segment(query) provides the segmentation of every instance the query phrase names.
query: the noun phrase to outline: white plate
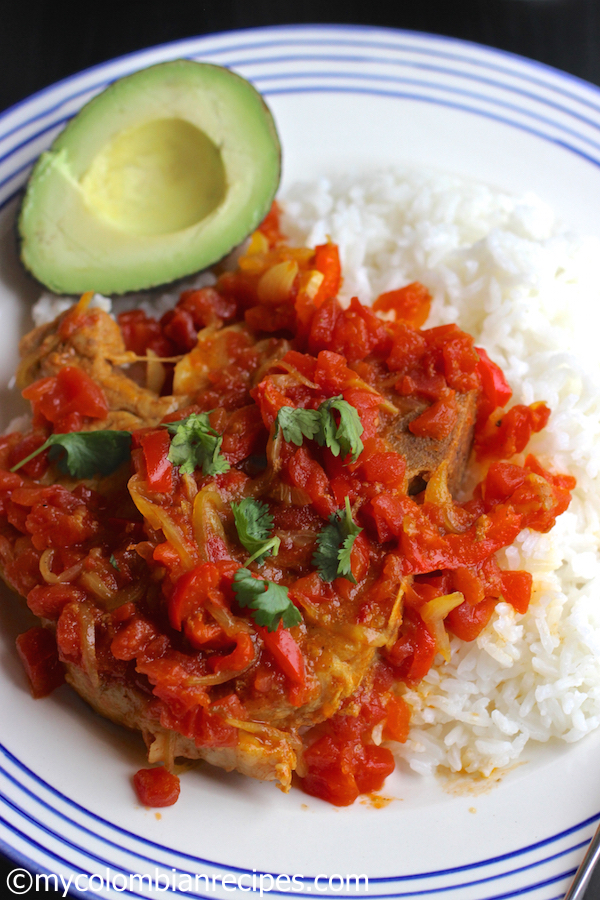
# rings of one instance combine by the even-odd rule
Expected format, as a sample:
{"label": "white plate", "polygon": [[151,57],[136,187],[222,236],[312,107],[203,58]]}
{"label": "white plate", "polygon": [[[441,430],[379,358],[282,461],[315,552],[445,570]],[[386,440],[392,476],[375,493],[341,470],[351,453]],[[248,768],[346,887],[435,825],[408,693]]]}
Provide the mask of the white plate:
{"label": "white plate", "polygon": [[[219,881],[224,874],[264,873],[304,876],[293,885],[281,880],[274,895],[320,893],[352,898],[358,892],[337,878],[313,883],[314,876],[368,875],[357,894],[374,898],[443,896],[457,900],[498,900],[524,894],[532,900],[561,899],[600,814],[599,735],[571,747],[542,747],[487,793],[447,793],[440,783],[401,770],[389,778],[384,794],[395,799],[381,810],[364,803],[341,811],[295,791],[285,797],[272,786],[205,768],[184,776],[181,800],[159,816],[137,805],[130,786],[130,775],[145,762],[141,742],[94,715],[65,687],[43,702],[30,699],[14,649],[14,638],[28,623],[7,596],[0,614],[1,647],[0,664],[0,847],[35,870],[76,877],[80,895],[93,896],[102,878],[117,885],[101,896],[157,896],[128,874],[161,872],[182,892],[204,897],[230,897]],[[543,66],[504,53],[445,38],[371,28],[304,26],[234,32],[184,41],[134,54],[89,70],[44,91],[0,116],[0,384],[6,384],[17,360],[16,337],[28,327],[28,304],[38,291],[18,267],[13,232],[17,195],[37,154],[48,145],[69,116],[111,80],[158,61],[185,56],[231,66],[262,90],[276,117],[284,145],[285,184],[332,169],[393,163],[422,164],[467,175],[519,193],[533,189],[575,228],[600,235],[600,92],[592,86]],[[181,880],[183,873],[215,876],[215,886]],[[3,390],[3,419],[15,413],[18,404]]]}

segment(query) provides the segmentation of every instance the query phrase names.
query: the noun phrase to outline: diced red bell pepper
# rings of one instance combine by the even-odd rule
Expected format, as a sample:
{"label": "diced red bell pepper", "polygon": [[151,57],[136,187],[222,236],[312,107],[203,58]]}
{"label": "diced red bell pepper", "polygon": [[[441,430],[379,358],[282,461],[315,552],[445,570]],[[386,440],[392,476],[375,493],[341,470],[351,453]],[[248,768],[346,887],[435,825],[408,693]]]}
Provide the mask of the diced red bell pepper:
{"label": "diced red bell pepper", "polygon": [[314,306],[318,308],[323,302],[329,298],[336,298],[339,291],[341,282],[341,267],[338,248],[336,244],[330,242],[326,244],[318,245],[315,249],[315,268],[325,276],[315,297],[313,299]]}
{"label": "diced red bell pepper", "polygon": [[243,672],[253,660],[255,655],[254,645],[249,634],[242,632],[235,635],[235,647],[232,652],[225,655],[216,655],[209,658],[208,663],[210,667],[215,673],[226,672]]}
{"label": "diced red bell pepper", "polygon": [[220,584],[221,574],[216,565],[212,563],[202,563],[194,569],[186,573],[179,578],[168,604],[169,622],[174,629],[181,630],[183,620],[194,613],[202,604],[211,591],[215,591]]}
{"label": "diced red bell pepper", "polygon": [[373,310],[384,312],[395,311],[397,320],[407,322],[415,328],[420,328],[425,322],[429,314],[432,298],[427,288],[419,282],[414,282],[402,288],[383,293],[373,302]]}
{"label": "diced red bell pepper", "polygon": [[167,493],[171,491],[173,486],[173,466],[168,457],[170,446],[170,434],[165,428],[149,432],[142,436],[140,440],[146,465],[147,477],[148,484],[151,490],[161,493]]}
{"label": "diced red bell pepper", "polygon": [[512,396],[512,390],[499,366],[491,360],[486,351],[482,348],[476,347],[475,349],[479,357],[477,365],[477,370],[481,380],[482,392],[479,403],[479,419],[484,422],[497,407],[504,407]]}
{"label": "diced red bell pepper", "polygon": [[290,631],[284,628],[281,621],[276,631],[268,631],[265,627],[256,626],[258,631],[264,643],[285,675],[295,684],[304,685],[306,678],[305,664],[300,648]]}

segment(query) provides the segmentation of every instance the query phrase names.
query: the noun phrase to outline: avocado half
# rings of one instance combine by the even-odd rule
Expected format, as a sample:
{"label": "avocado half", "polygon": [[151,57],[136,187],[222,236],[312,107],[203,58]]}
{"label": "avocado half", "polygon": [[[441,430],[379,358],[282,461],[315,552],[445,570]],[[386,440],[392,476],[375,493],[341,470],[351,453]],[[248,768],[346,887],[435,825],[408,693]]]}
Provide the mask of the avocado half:
{"label": "avocado half", "polygon": [[23,263],[40,282],[59,293],[79,293],[90,290],[110,295],[157,286],[201,270],[221,259],[259,225],[269,210],[280,180],[281,150],[274,121],[260,94],[245,79],[222,67],[183,59],[151,66],[115,82],[81,109],[37,162],[28,183],[18,222]]}

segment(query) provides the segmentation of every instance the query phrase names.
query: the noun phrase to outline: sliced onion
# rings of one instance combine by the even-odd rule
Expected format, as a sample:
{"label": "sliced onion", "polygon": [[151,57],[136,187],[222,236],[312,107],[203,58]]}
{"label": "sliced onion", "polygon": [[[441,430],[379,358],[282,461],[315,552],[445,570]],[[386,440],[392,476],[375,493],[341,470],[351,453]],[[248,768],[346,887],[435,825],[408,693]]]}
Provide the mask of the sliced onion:
{"label": "sliced onion", "polygon": [[320,388],[317,384],[311,381],[299,371],[296,367],[282,359],[270,363],[270,368],[281,368],[288,372],[293,380],[291,387],[298,383],[306,386],[312,389],[316,389]]}
{"label": "sliced onion", "polygon": [[237,634],[241,632],[248,634],[253,634],[254,630],[247,622],[233,615],[227,608],[220,606],[209,598],[204,601],[204,606],[223,630],[227,637],[232,638]]}
{"label": "sliced onion", "polygon": [[294,260],[285,260],[267,269],[261,277],[257,286],[257,295],[261,303],[277,305],[283,304],[289,299],[293,285],[299,270],[298,263]]}
{"label": "sliced onion", "polygon": [[311,300],[316,296],[324,280],[324,274],[318,270],[312,269],[302,273],[299,285],[299,293],[301,293]]}
{"label": "sliced onion", "polygon": [[53,549],[47,548],[41,555],[39,565],[40,572],[47,584],[55,584],[69,582],[78,576],[85,561],[85,557],[58,575],[52,572],[51,568],[53,563],[55,552]]}
{"label": "sliced onion", "polygon": [[272,485],[268,492],[268,496],[275,500],[282,502],[285,506],[307,506],[311,504],[311,498],[304,489],[279,481]]}
{"label": "sliced onion", "polygon": [[219,513],[224,509],[223,498],[209,485],[199,491],[194,500],[192,518],[194,536],[201,560],[207,562],[212,560],[206,549],[210,537],[216,535],[222,540],[227,548],[228,543]]}
{"label": "sliced onion", "polygon": [[[380,406],[385,410],[393,415],[399,415],[399,409],[379,392],[365,381],[355,372],[353,372],[353,378],[351,379],[350,386],[359,388],[380,397]],[[396,375],[394,380],[398,380]]]}
{"label": "sliced onion", "polygon": [[159,395],[166,379],[166,371],[164,366],[152,349],[149,348],[147,352],[148,358],[146,374],[146,387],[154,393]]}
{"label": "sliced onion", "polygon": [[128,483],[130,494],[136,506],[142,515],[156,531],[162,531],[167,541],[172,544],[179,556],[184,567],[188,570],[194,568],[198,561],[196,551],[189,543],[181,528],[171,518],[166,510],[149,500],[144,494],[139,477],[135,474]]}
{"label": "sliced onion", "polygon": [[451,659],[449,638],[444,626],[444,619],[450,611],[464,602],[464,595],[460,592],[453,593],[434,598],[423,605],[419,610],[421,617],[432,633],[436,642],[436,649],[448,663]]}
{"label": "sliced onion", "polygon": [[256,343],[255,348],[259,355],[264,360],[258,369],[252,374],[252,385],[255,386],[259,384],[271,367],[279,365],[281,360],[291,348],[290,342],[285,339],[279,339],[276,344],[270,355],[266,356],[272,344],[272,339],[267,339]]}
{"label": "sliced onion", "polygon": [[94,688],[99,688],[99,678],[95,647],[95,622],[89,607],[83,603],[78,606],[78,615],[81,627],[82,643],[82,654],[83,668]]}
{"label": "sliced onion", "polygon": [[175,767],[174,763],[175,755],[174,751],[178,735],[172,731],[161,731],[156,733],[150,733],[146,732],[143,734],[148,750],[148,761],[150,764],[162,762],[168,771],[172,771]]}
{"label": "sliced onion", "polygon": [[426,486],[424,498],[424,501],[442,509],[444,524],[448,532],[453,533],[460,533],[465,530],[457,516],[454,507],[454,502],[447,483],[448,475],[448,460],[443,460],[434,471]]}
{"label": "sliced onion", "polygon": [[243,674],[253,664],[254,658],[242,671],[225,671],[203,676],[193,676],[185,680],[188,686],[214,686],[226,683],[226,682]]}
{"label": "sliced onion", "polygon": [[91,593],[108,604],[113,601],[116,591],[108,587],[97,572],[85,572],[79,579],[79,583]]}

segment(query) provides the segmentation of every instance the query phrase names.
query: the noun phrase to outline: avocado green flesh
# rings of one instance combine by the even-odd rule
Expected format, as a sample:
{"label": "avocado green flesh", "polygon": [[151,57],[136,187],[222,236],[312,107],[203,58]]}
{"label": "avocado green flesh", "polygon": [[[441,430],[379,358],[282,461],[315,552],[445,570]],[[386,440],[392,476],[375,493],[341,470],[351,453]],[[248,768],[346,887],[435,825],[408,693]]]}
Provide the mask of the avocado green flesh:
{"label": "avocado green flesh", "polygon": [[149,288],[198,271],[218,261],[258,226],[270,208],[280,178],[280,147],[272,117],[259,94],[249,83],[225,68],[183,60],[157,65],[116,82],[82,109],[39,160],[30,179],[20,214],[21,255],[25,265],[38,280],[56,292],[75,293],[91,290],[109,294]]}

